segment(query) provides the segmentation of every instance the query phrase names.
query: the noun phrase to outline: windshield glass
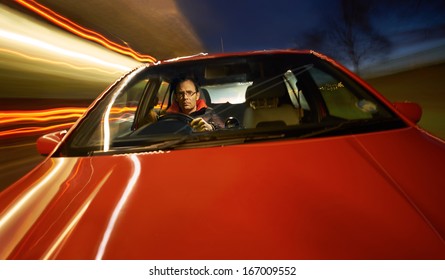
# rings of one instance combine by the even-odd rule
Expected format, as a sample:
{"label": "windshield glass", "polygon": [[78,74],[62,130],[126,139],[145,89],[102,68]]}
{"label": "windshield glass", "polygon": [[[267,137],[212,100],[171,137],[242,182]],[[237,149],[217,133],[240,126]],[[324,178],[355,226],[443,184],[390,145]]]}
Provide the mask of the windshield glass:
{"label": "windshield glass", "polygon": [[[400,120],[366,89],[328,62],[310,54],[276,54],[272,55],[256,55],[201,59],[194,61],[180,61],[150,66],[143,66],[133,71],[114,85],[92,108],[60,148],[60,154],[67,156],[79,156],[95,153],[110,153],[144,149],[166,149],[182,147],[202,147],[206,146],[295,137],[320,137],[325,135],[359,133],[402,127],[404,123]],[[188,88],[177,82],[181,76],[193,81]],[[203,118],[207,123],[201,125],[201,130],[195,129],[193,120]],[[187,112],[192,107],[194,112]]]}

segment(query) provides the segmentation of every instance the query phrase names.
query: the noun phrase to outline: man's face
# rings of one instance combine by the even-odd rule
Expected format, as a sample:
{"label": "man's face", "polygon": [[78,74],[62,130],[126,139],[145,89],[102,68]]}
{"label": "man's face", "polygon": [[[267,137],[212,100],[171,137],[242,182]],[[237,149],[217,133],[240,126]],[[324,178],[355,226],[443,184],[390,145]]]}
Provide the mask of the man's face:
{"label": "man's face", "polygon": [[189,80],[188,80],[181,82],[177,87],[175,93],[175,98],[182,112],[188,114],[192,113],[192,112],[196,111],[196,103],[199,98],[199,92],[195,92],[197,91],[193,82]]}

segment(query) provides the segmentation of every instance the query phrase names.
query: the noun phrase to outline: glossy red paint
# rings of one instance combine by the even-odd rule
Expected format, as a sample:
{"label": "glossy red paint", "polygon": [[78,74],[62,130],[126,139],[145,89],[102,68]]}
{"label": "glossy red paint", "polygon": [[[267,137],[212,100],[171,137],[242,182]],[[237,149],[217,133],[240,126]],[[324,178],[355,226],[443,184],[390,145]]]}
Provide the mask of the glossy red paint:
{"label": "glossy red paint", "polygon": [[50,155],[60,142],[65,134],[66,134],[66,131],[58,131],[60,132],[56,132],[44,135],[38,138],[36,143],[38,152],[42,155]]}
{"label": "glossy red paint", "polygon": [[[0,259],[445,259],[445,191],[443,179],[445,143],[418,128],[412,114],[400,109],[393,112],[408,124],[405,128],[343,136],[270,141],[260,143],[142,153],[75,157],[49,157],[21,180],[0,193]],[[395,107],[364,81],[336,62],[322,55],[311,52],[334,65],[372,93],[391,109]],[[41,153],[50,153],[62,139],[62,135],[53,134],[38,141]],[[159,63],[169,64],[179,60],[197,60],[226,56],[223,54],[176,59]],[[94,107],[108,92],[104,92],[90,107]],[[297,53],[294,51],[274,51],[262,53]],[[77,121],[66,137],[79,125]]]}
{"label": "glossy red paint", "polygon": [[[445,222],[443,208],[445,193],[441,174],[445,150],[442,142],[430,138],[413,127],[399,130],[351,136],[270,142],[266,143],[182,150],[160,153],[142,153],[134,155],[101,156],[86,158],[48,159],[23,180],[0,194],[0,201],[7,202],[1,209],[1,221],[18,204],[17,195],[24,196],[41,183],[41,191],[49,195],[42,209],[42,200],[34,200],[28,203],[29,213],[40,212],[24,235],[11,238],[15,248],[5,255],[5,247],[1,247],[2,257],[17,259],[92,259],[97,258],[114,259],[445,259]],[[42,181],[59,163],[67,173],[62,177],[46,183]],[[11,229],[8,223],[3,223],[1,232],[12,234],[32,220],[30,215]],[[203,172],[202,165],[218,167],[211,172]],[[429,142],[428,149],[418,150],[425,142]],[[430,188],[418,188],[423,185]]]}

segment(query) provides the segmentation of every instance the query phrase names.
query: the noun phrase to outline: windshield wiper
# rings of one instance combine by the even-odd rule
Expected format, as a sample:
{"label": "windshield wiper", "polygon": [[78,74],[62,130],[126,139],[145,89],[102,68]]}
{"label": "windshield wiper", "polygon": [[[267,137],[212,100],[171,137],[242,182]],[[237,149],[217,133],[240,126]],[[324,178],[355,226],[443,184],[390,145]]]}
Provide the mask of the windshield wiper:
{"label": "windshield wiper", "polygon": [[134,144],[134,141],[125,142],[126,146],[121,143],[117,146],[113,146],[110,150],[105,151],[101,150],[95,151],[91,151],[88,155],[101,155],[121,153],[146,152],[154,151],[165,150],[180,144],[188,140],[190,135],[187,135],[182,137],[169,140],[159,140],[155,143],[151,142],[153,144],[145,145],[140,144],[136,146],[130,144],[130,143]]}
{"label": "windshield wiper", "polygon": [[404,123],[397,119],[362,119],[358,120],[349,120],[305,125],[295,126],[272,130],[268,129],[236,130],[224,130],[214,131],[210,133],[194,133],[168,139],[164,137],[129,139],[124,139],[114,142],[110,150],[106,151],[91,151],[88,155],[98,155],[122,153],[145,152],[167,150],[171,150],[179,148],[190,148],[216,146],[230,145],[261,141],[276,140],[287,138],[302,139],[323,136],[332,136],[361,133],[385,130],[404,127]]}

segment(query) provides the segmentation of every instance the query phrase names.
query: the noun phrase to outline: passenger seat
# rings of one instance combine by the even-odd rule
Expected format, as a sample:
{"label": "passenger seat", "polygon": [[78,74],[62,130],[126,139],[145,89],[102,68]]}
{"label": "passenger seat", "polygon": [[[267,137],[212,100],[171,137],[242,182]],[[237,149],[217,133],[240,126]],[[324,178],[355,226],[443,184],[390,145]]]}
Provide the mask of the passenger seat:
{"label": "passenger seat", "polygon": [[300,113],[291,103],[287,88],[281,75],[272,78],[256,81],[246,89],[246,106],[244,116],[243,125],[245,128],[268,127],[266,126],[273,127],[296,125],[300,123]]}

